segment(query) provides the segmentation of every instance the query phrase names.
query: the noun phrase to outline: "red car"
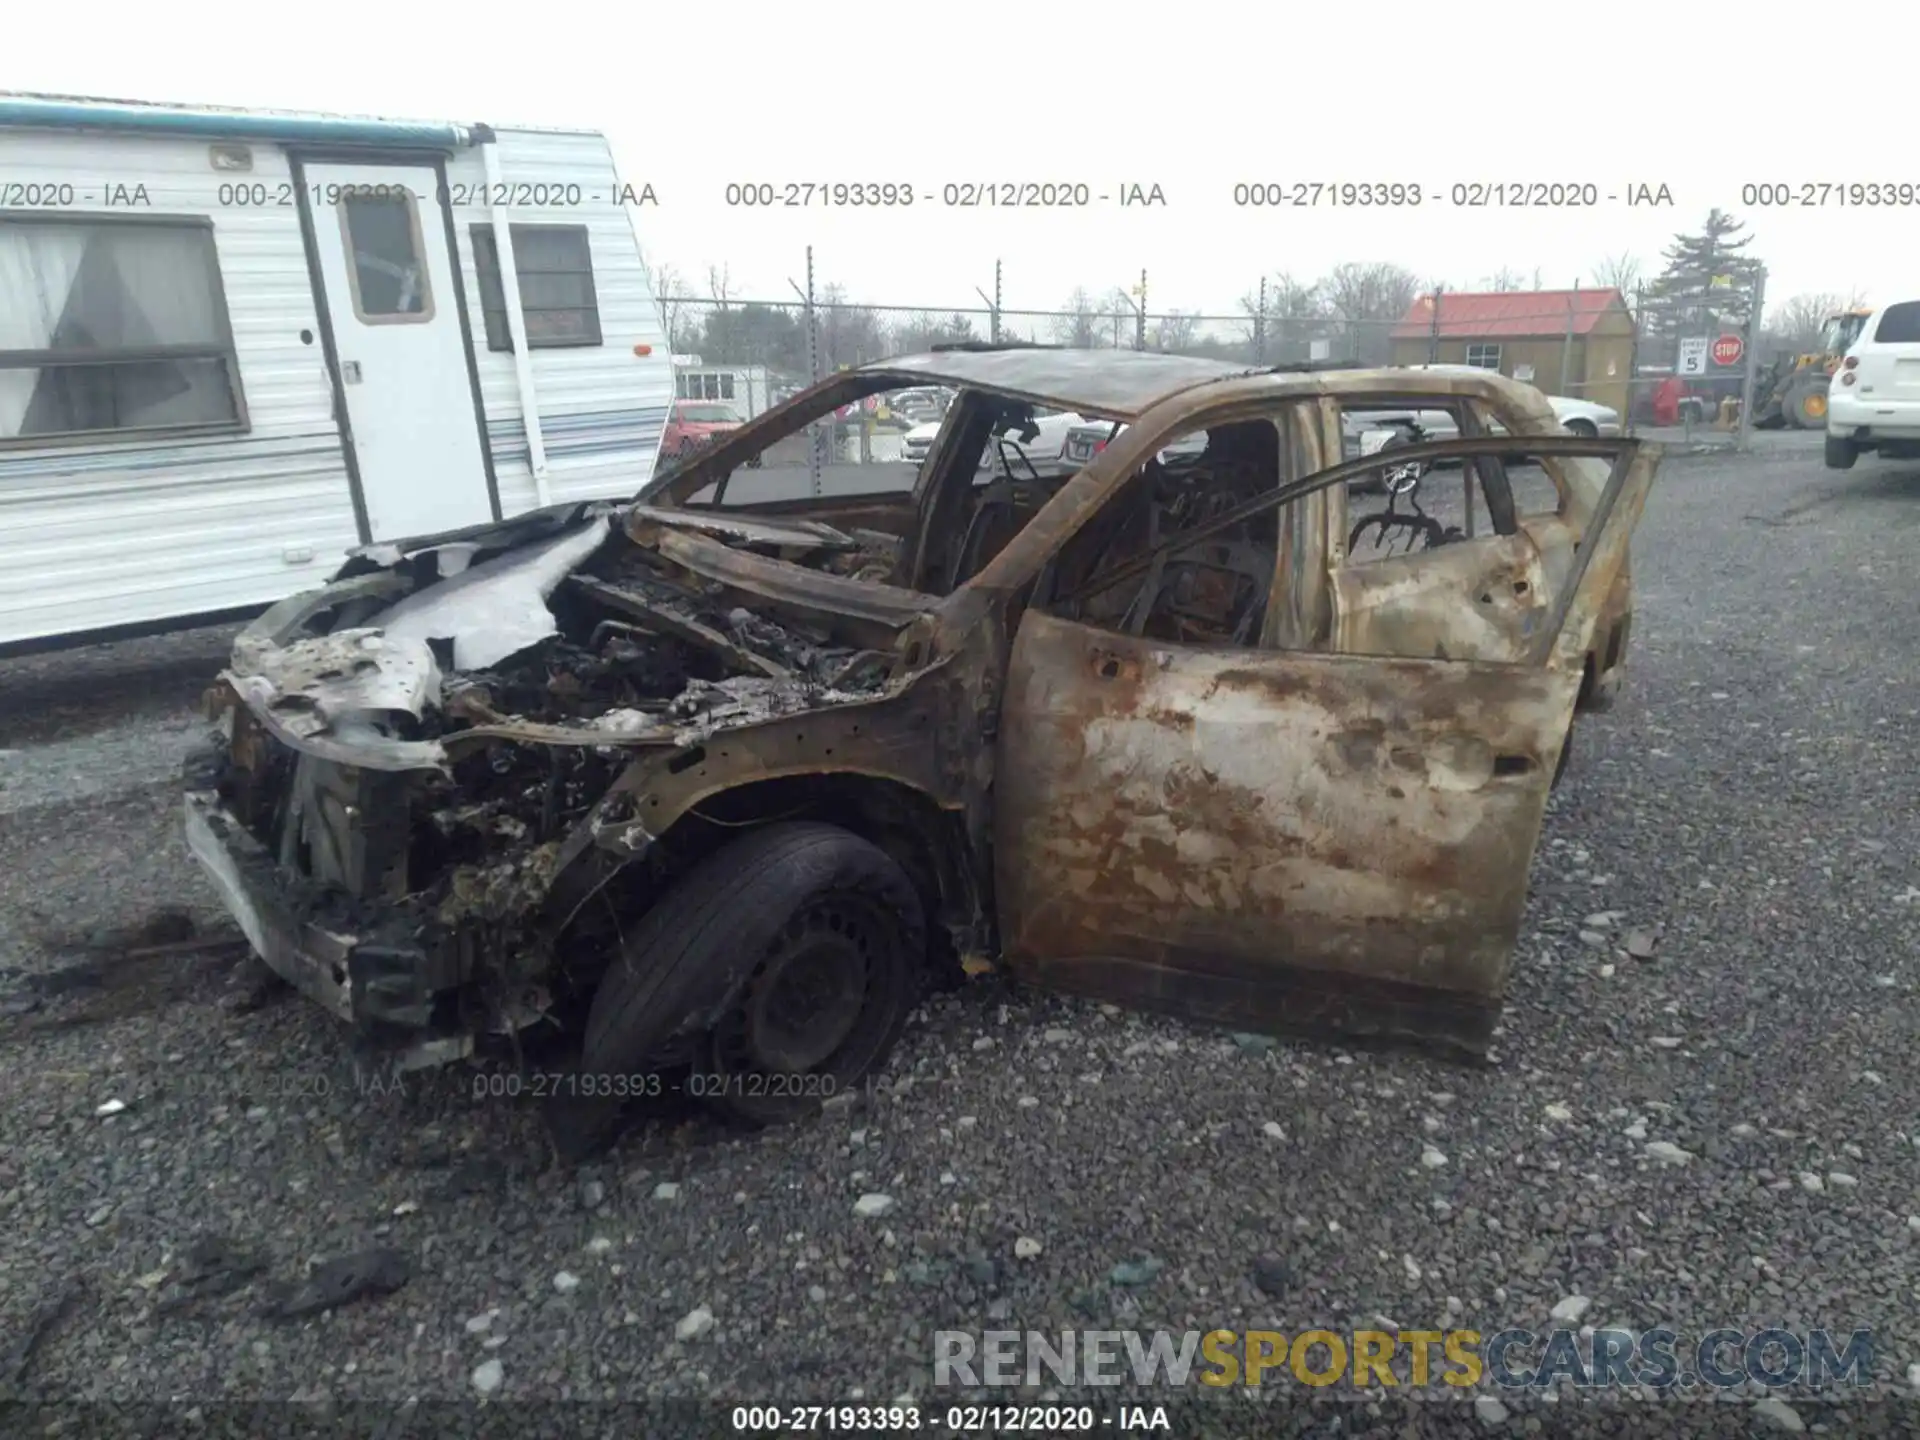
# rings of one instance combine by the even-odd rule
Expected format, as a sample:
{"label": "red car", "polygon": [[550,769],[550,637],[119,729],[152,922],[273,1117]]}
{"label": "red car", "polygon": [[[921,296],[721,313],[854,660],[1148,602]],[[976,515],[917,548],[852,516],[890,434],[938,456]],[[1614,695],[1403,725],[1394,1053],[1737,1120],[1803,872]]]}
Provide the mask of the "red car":
{"label": "red car", "polygon": [[661,455],[677,459],[690,456],[711,443],[719,436],[736,429],[744,423],[744,418],[725,403],[690,401],[674,401],[661,441]]}

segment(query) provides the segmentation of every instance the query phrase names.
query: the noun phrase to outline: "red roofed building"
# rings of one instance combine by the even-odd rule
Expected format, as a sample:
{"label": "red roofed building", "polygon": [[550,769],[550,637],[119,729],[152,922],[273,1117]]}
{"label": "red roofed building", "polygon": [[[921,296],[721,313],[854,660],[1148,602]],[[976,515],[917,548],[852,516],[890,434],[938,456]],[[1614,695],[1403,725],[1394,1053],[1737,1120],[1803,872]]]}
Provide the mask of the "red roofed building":
{"label": "red roofed building", "polygon": [[1634,322],[1621,292],[1611,287],[1587,290],[1510,292],[1444,292],[1419,296],[1390,334],[1394,365],[1437,363],[1474,365],[1532,383],[1547,393],[1592,400],[1626,414],[1634,349]]}

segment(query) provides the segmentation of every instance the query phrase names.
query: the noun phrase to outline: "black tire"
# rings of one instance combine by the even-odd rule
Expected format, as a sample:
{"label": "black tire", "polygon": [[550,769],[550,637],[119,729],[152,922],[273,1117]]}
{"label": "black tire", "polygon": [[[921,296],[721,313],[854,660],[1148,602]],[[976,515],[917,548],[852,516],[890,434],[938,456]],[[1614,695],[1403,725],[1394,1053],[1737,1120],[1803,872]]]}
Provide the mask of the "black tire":
{"label": "black tire", "polygon": [[[738,1118],[763,1125],[816,1113],[822,1100],[859,1083],[885,1060],[921,991],[926,927],[920,898],[907,874],[880,848],[839,827],[809,822],[774,824],[737,840],[700,863],[668,890],[627,934],[590,1006],[582,1050],[581,1074],[593,1083],[577,1085],[555,1113],[555,1137],[567,1158],[579,1158],[612,1136],[620,1108],[618,1095],[598,1078],[639,1075],[690,1015],[706,1014],[712,1024],[688,1089]],[[796,969],[823,962],[843,984],[839,1012],[803,1035],[767,1020]],[[764,1047],[769,1036],[788,1041],[792,1069],[769,1063]],[[849,1016],[844,985],[856,978],[862,988]]]}
{"label": "black tire", "polygon": [[1825,438],[1824,460],[1827,469],[1845,470],[1853,467],[1858,457],[1858,451],[1851,440],[1829,433]]}

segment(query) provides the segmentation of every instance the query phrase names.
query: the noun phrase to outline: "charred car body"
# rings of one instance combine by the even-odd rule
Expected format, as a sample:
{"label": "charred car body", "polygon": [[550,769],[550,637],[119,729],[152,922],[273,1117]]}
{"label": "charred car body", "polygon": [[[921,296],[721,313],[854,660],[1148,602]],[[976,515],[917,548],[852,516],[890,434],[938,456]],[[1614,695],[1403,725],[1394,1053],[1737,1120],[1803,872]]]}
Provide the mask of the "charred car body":
{"label": "charred car body", "polygon": [[[245,631],[209,700],[218,730],[188,769],[189,842],[265,962],[376,1045],[415,1065],[465,1056],[490,1034],[579,1033],[580,1100],[618,1098],[627,1076],[676,1063],[697,1066],[724,1105],[756,1121],[796,1114],[879,1064],[929,975],[992,956],[1019,979],[1237,1026],[1407,1036],[1481,1053],[1498,1015],[1543,810],[1579,706],[1603,701],[1618,680],[1630,616],[1626,547],[1658,462],[1651,446],[1567,436],[1536,392],[1494,376],[1388,371],[1272,374],[1182,356],[964,346],[842,373],[727,435],[623,506],[578,506],[358,554],[329,587],[286,600]],[[930,384],[958,392],[910,493],[731,504],[730,477],[776,442],[866,394]],[[1461,462],[1466,511],[1437,547],[1355,563],[1346,483],[1380,460],[1342,461],[1342,410],[1414,403],[1454,412],[1460,437],[1393,456]],[[1085,469],[979,468],[980,454],[1046,406],[1098,416],[1126,427]],[[1520,512],[1508,467],[1545,469],[1557,498],[1550,512]]]}

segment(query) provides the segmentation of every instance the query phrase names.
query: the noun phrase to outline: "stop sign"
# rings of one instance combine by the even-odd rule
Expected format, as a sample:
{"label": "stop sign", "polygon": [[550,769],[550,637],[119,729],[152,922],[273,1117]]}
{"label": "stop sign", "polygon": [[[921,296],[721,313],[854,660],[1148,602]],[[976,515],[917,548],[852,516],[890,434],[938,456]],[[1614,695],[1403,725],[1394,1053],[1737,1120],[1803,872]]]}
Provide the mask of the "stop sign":
{"label": "stop sign", "polygon": [[1741,337],[1735,334],[1725,334],[1716,339],[1711,348],[1712,359],[1719,366],[1732,366],[1739,362],[1744,352],[1744,345]]}

